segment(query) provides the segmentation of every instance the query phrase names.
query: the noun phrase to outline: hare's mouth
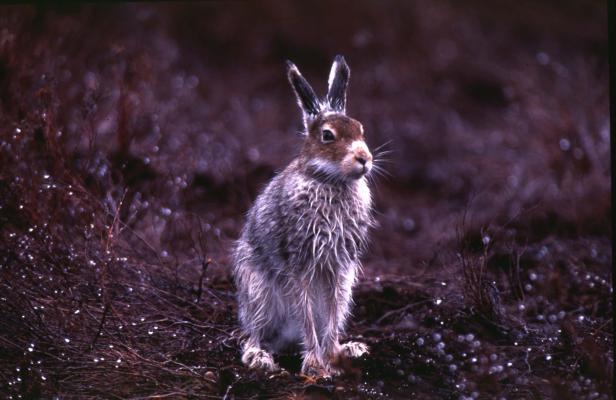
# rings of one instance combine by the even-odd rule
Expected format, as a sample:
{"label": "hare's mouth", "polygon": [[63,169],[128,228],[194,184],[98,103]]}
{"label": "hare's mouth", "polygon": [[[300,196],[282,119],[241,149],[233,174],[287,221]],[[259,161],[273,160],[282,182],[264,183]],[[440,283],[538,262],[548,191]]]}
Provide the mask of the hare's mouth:
{"label": "hare's mouth", "polygon": [[362,166],[362,175],[366,175],[367,174],[371,171],[372,167],[372,162],[369,162],[363,165]]}
{"label": "hare's mouth", "polygon": [[371,160],[366,160],[362,161],[358,160],[353,157],[347,157],[340,163],[335,162],[318,158],[311,160],[308,164],[308,170],[313,174],[329,181],[340,181],[360,179],[371,171],[373,164]]}
{"label": "hare's mouth", "polygon": [[372,163],[371,161],[367,161],[363,162],[355,161],[350,169],[350,171],[346,173],[351,178],[358,179],[364,176],[369,173],[372,168]]}

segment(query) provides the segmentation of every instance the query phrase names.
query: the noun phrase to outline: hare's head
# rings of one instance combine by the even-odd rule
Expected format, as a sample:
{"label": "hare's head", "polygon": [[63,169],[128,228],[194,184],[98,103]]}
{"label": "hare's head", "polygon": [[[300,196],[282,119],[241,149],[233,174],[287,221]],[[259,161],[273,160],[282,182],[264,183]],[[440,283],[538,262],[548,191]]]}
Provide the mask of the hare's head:
{"label": "hare's head", "polygon": [[370,171],[372,167],[372,156],[365,142],[362,124],[356,120],[346,115],[346,95],[350,74],[350,70],[343,57],[338,55],[333,62],[328,82],[328,92],[324,100],[319,100],[314,91],[292,62],[287,61],[287,70],[288,78],[295,93],[299,105],[303,113],[305,142],[301,154],[307,168],[312,172],[332,180],[342,180],[359,179]]}

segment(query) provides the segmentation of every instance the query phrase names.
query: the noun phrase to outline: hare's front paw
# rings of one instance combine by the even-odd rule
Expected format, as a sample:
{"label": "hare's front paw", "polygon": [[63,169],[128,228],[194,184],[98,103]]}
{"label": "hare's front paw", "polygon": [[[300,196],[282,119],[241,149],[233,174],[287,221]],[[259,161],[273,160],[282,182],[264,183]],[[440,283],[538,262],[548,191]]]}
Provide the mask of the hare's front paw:
{"label": "hare's front paw", "polygon": [[355,342],[351,341],[341,345],[341,354],[349,358],[357,358],[369,353],[369,348],[366,344],[359,342]]}
{"label": "hare's front paw", "polygon": [[242,356],[242,362],[250,368],[253,369],[260,369],[265,370],[270,372],[277,371],[279,368],[277,364],[275,363],[271,354],[257,347],[248,347],[244,352]]}

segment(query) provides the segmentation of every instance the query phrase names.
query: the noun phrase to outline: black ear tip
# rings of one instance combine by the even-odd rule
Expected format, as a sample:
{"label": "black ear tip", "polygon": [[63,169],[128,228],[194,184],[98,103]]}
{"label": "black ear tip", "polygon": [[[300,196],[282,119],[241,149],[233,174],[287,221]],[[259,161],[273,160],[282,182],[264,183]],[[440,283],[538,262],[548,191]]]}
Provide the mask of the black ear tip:
{"label": "black ear tip", "polygon": [[297,68],[293,62],[289,60],[285,60],[285,63],[287,71],[290,71]]}
{"label": "black ear tip", "polygon": [[337,56],[336,54],[334,61],[343,65],[346,65],[345,57],[339,54]]}

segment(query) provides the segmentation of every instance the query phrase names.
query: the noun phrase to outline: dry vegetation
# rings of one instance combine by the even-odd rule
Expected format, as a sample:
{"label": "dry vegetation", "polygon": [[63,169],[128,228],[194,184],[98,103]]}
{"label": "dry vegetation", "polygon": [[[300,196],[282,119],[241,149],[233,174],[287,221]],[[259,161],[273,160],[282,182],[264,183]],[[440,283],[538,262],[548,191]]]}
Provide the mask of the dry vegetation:
{"label": "dry vegetation", "polygon": [[[156,4],[73,6],[58,8],[18,6],[0,8],[0,393],[7,398],[294,398],[611,399],[613,359],[608,83],[606,11],[603,2],[473,2],[458,6],[454,1],[386,2],[312,4],[282,2],[174,5]],[[298,150],[299,115],[284,77],[283,59],[292,58],[321,92],[333,54],[344,53],[352,68],[349,112],[364,123],[372,147],[390,142],[389,178],[377,180],[375,191],[378,226],[365,265],[365,274],[358,288],[349,337],[361,337],[371,345],[372,355],[346,365],[347,374],[332,381],[308,381],[298,375],[298,355],[281,355],[281,363],[292,373],[267,376],[244,369],[239,360],[234,292],[229,276],[228,250],[257,191]]]}

